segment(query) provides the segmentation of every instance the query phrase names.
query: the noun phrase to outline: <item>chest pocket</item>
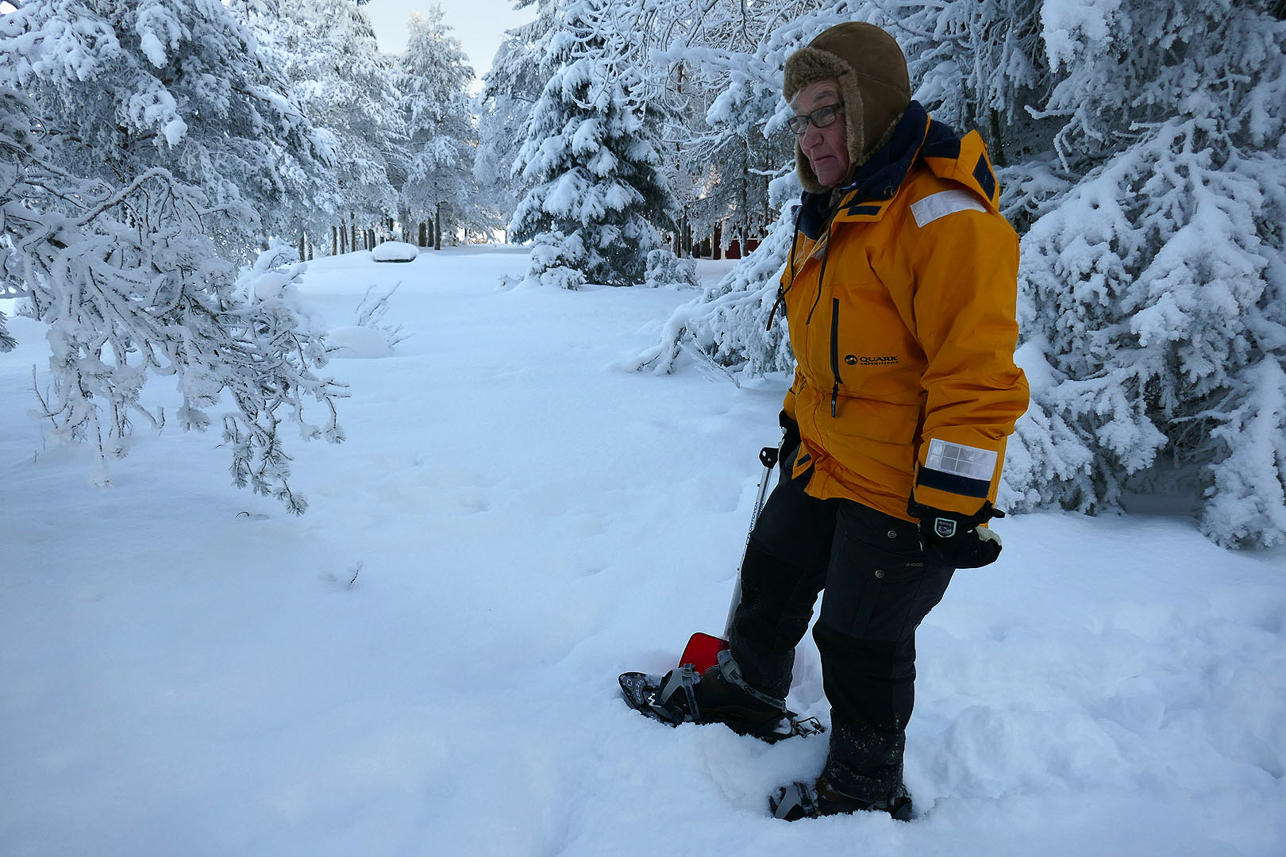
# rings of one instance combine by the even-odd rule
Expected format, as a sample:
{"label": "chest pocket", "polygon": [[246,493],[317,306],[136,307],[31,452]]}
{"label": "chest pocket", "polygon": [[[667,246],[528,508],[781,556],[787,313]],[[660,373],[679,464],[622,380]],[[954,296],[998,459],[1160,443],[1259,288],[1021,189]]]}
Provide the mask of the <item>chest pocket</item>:
{"label": "chest pocket", "polygon": [[831,384],[837,414],[844,398],[873,399],[896,404],[918,403],[921,392],[915,367],[919,362],[920,350],[898,309],[890,287],[879,278],[860,251],[827,272],[822,288],[825,311],[819,305],[813,326],[825,328],[825,339],[814,332],[815,358],[823,360]]}

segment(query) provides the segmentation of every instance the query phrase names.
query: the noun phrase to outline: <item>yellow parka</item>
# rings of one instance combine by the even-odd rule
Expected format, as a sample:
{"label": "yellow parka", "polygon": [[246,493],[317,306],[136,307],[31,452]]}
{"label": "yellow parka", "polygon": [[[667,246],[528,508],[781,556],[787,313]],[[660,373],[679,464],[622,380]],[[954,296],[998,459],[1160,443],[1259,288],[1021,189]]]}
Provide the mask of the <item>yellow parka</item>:
{"label": "yellow parka", "polygon": [[890,141],[859,169],[854,185],[834,194],[806,195],[779,294],[798,368],[783,407],[799,425],[802,442],[794,476],[814,468],[806,491],[818,498],[846,498],[909,521],[908,500],[950,512],[973,514],[996,495],[1007,437],[1029,403],[1027,381],[1012,359],[1018,336],[1016,317],[1017,235],[997,209],[998,189],[984,145],[975,131],[960,139],[913,101]]}

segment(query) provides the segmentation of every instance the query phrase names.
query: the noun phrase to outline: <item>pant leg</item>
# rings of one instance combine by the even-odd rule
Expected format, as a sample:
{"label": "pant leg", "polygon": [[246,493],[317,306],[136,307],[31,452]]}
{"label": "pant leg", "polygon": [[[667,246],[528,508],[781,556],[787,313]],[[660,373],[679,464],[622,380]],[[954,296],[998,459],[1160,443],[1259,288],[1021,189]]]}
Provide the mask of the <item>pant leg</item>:
{"label": "pant leg", "polygon": [[871,800],[887,797],[902,787],[902,764],[906,726],[914,706],[915,630],[930,610],[942,599],[954,571],[937,563],[922,551],[915,525],[845,500],[838,514],[834,553],[827,576],[821,611],[813,632],[821,655],[825,693],[832,707],[832,728],[829,755],[823,774],[838,791]]}
{"label": "pant leg", "polygon": [[[809,478],[807,474],[793,480],[783,477],[768,498],[749,540],[741,568],[741,599],[735,613],[730,641],[732,654],[739,664],[744,679],[752,686],[769,695],[785,699],[790,689],[795,647],[807,632],[818,594],[825,582],[834,538],[836,501],[824,501],[808,496],[804,490]],[[790,473],[788,462],[783,472]]]}

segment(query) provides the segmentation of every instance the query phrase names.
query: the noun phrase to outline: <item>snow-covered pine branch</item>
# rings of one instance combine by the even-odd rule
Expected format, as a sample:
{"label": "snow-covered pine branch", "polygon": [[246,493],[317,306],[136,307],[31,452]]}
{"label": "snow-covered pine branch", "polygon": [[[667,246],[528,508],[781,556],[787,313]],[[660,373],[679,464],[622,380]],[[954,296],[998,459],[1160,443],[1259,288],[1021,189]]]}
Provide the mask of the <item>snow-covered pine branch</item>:
{"label": "snow-covered pine branch", "polygon": [[[145,408],[139,396],[149,376],[173,376],[183,400],[176,416],[183,429],[205,429],[212,421],[207,412],[227,394],[236,408],[224,417],[225,436],[232,444],[234,481],[278,498],[293,512],[302,512],[307,504],[289,485],[289,462],[278,431],[283,419],[298,422],[305,437],[342,441],[333,400],[343,392],[333,381],[315,374],[326,358],[321,335],[303,326],[289,287],[298,270],[265,268],[239,291],[230,264],[220,259],[210,235],[221,218],[246,216],[241,206],[204,207],[202,194],[159,167],[147,171],[123,186],[77,177],[53,164],[43,144],[31,134],[35,108],[23,93],[0,87],[0,215],[4,242],[12,248],[6,265],[29,287],[29,315],[49,326],[51,387],[41,415],[61,438],[93,443],[105,483],[107,460],[126,454],[135,418],[162,425],[164,412]],[[316,401],[325,419],[313,426],[305,418],[305,402]]]}
{"label": "snow-covered pine branch", "polygon": [[207,206],[241,204],[243,216],[225,219],[214,236],[220,251],[230,258],[243,258],[269,234],[280,234],[303,218],[300,203],[327,205],[332,184],[327,143],[288,94],[274,56],[262,49],[254,31],[219,0],[146,0],[127,4],[105,0],[34,0],[0,18],[0,82],[28,94],[35,106],[52,160],[72,174],[120,185],[156,166],[166,170],[184,185],[202,191]]}

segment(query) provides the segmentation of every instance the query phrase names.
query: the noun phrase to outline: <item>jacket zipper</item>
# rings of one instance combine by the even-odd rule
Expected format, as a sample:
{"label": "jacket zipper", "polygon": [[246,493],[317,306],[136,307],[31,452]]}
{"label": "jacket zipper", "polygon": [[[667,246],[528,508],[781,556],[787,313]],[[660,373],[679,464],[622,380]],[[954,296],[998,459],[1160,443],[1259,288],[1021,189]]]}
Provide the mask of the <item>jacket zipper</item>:
{"label": "jacket zipper", "polygon": [[829,230],[827,236],[827,243],[823,250],[820,262],[820,268],[817,281],[817,294],[806,320],[806,326],[811,324],[812,317],[819,302],[822,294],[824,280],[824,276],[829,256]]}
{"label": "jacket zipper", "polygon": [[841,381],[840,374],[838,341],[840,301],[836,296],[833,300],[833,308],[831,324],[831,337],[830,341],[831,351],[831,365],[834,382],[831,398],[831,417],[837,417],[837,399]]}

